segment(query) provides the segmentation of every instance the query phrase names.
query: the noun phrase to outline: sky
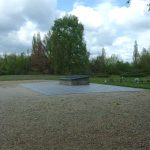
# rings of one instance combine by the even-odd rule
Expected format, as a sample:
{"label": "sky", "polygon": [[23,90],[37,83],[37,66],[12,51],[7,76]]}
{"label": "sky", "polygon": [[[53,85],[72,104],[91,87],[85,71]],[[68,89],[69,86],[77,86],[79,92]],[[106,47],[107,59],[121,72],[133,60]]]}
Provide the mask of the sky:
{"label": "sky", "polygon": [[139,48],[139,51],[141,51],[143,47],[148,48],[150,47],[150,12],[148,12],[147,4],[150,0],[131,0],[131,4],[127,4],[125,0],[59,0],[8,0],[0,0],[0,54],[11,53],[17,53],[26,52],[29,48],[31,51],[32,42],[32,38],[35,33],[40,32],[42,37],[50,30],[54,23],[54,20],[62,17],[67,14],[71,14],[77,16],[79,20],[84,26],[84,38],[87,45],[87,49],[90,53],[91,58],[101,54],[101,49],[104,47],[108,56],[115,54],[119,56],[119,58],[125,61],[132,61],[132,57],[134,41],[137,40]]}

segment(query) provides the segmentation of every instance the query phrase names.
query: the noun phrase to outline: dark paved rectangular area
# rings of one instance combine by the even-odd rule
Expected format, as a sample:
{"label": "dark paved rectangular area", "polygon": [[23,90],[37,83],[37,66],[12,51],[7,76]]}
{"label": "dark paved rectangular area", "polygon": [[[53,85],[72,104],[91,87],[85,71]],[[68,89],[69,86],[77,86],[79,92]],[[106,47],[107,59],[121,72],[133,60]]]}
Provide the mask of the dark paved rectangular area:
{"label": "dark paved rectangular area", "polygon": [[47,81],[47,82],[29,83],[22,84],[20,85],[26,88],[31,89],[33,91],[46,95],[58,95],[75,94],[87,93],[98,92],[128,92],[143,91],[143,89],[132,88],[126,87],[114,86],[110,85],[96,84],[91,83],[90,85],[84,85],[74,86],[64,85],[60,85],[58,81]]}

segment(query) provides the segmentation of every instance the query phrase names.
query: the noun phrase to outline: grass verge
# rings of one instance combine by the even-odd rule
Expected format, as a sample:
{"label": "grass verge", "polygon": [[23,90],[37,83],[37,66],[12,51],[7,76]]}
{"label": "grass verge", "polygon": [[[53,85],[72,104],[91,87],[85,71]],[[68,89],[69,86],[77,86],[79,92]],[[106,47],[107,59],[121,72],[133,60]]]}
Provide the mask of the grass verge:
{"label": "grass verge", "polygon": [[[96,77],[90,78],[90,81],[91,83],[104,84],[114,85],[121,86],[131,87],[138,88],[150,89],[150,82],[146,82],[149,80],[150,80],[150,76],[148,77],[144,77],[138,78],[143,81],[145,82],[141,83],[138,83],[134,82],[135,77],[134,79],[133,77],[131,78],[125,78],[125,80],[121,82],[120,81],[120,77],[118,76],[112,76],[108,78],[100,77]],[[0,81],[7,81],[24,80],[58,80],[60,76],[58,75],[3,75],[5,76],[0,76]]]}
{"label": "grass verge", "polygon": [[8,81],[23,80],[58,80],[59,78],[59,76],[57,75],[3,75],[5,76],[0,76],[0,81]]}
{"label": "grass verge", "polygon": [[94,83],[103,84],[115,85],[119,86],[132,87],[137,88],[150,89],[150,81],[149,83],[150,79],[150,75],[149,77],[142,77],[138,79],[143,82],[136,83],[138,82],[135,82],[135,78],[131,77],[133,78],[125,78],[124,80],[120,80],[122,79],[118,76],[112,76],[108,78],[92,78],[91,77],[90,82]]}

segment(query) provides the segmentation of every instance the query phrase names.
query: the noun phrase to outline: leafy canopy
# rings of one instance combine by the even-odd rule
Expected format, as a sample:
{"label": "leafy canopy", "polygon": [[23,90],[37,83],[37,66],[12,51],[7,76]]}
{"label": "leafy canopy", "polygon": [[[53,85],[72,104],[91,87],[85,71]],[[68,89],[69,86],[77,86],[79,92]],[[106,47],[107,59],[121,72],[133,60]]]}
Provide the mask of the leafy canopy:
{"label": "leafy canopy", "polygon": [[54,25],[52,28],[51,43],[51,59],[53,63],[55,73],[68,74],[77,74],[84,73],[87,71],[88,65],[88,53],[86,49],[86,45],[83,37],[84,29],[83,25],[80,23],[79,22],[77,17],[72,15],[68,15],[70,16],[66,16],[57,20],[55,20]]}

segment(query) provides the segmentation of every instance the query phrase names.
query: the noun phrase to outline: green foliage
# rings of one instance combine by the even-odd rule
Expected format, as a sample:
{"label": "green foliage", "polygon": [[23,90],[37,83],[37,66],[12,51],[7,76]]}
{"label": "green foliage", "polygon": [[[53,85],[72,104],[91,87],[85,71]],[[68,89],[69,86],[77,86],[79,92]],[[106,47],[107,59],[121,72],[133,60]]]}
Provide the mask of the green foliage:
{"label": "green foliage", "polygon": [[117,64],[121,63],[121,62],[118,57],[118,56],[113,54],[112,56],[107,58],[106,60],[107,72],[110,74],[116,74],[114,75],[119,74],[120,70],[118,70],[117,65]]}
{"label": "green foliage", "polygon": [[148,50],[147,51],[144,47],[141,53],[139,63],[139,67],[141,71],[147,73],[145,74],[150,74],[150,49]]}
{"label": "green foliage", "polygon": [[100,74],[100,73],[102,74],[106,73],[106,53],[104,48],[102,48],[101,55],[97,56],[95,60],[94,57],[90,62],[90,67],[91,73],[96,73]]}
{"label": "green foliage", "polygon": [[47,50],[42,40],[41,39],[40,33],[36,33],[38,34],[33,36],[32,45],[32,51],[31,60],[32,70],[36,72],[47,73],[49,72],[49,61],[47,55]]}
{"label": "green foliage", "polygon": [[148,75],[146,73],[142,73],[132,72],[126,72],[124,73],[120,76],[125,77],[146,77]]}
{"label": "green foliage", "polygon": [[141,53],[138,52],[138,45],[136,40],[134,44],[133,57],[133,63],[123,62],[122,59],[121,61],[117,55],[113,55],[110,57],[106,57],[106,54],[103,48],[101,55],[97,56],[97,57],[90,60],[90,70],[91,74],[104,74],[115,75],[119,75],[127,77],[140,77],[150,75],[150,47],[149,50],[148,50],[144,48],[143,49]]}
{"label": "green foliage", "polygon": [[110,76],[109,78],[103,77],[100,78],[96,77],[90,79],[90,82],[101,84],[115,85],[119,86],[123,86],[130,87],[139,88],[150,89],[150,76],[146,77],[140,77],[139,79],[139,83],[135,82],[135,78],[133,77],[129,77],[123,78],[119,76]]}
{"label": "green foliage", "polygon": [[23,53],[19,54],[21,55],[12,54],[6,55],[0,57],[0,75],[16,74],[27,74],[30,70],[30,56],[28,56]]}
{"label": "green foliage", "polygon": [[136,69],[137,67],[139,62],[140,56],[139,52],[138,51],[138,46],[137,41],[135,41],[133,55],[133,64],[135,67]]}
{"label": "green foliage", "polygon": [[11,74],[9,75],[24,74],[43,74],[47,73],[56,74],[89,74],[95,77],[108,77],[111,75],[118,75],[126,77],[138,77],[150,75],[150,48],[148,49],[143,48],[142,52],[140,54],[138,50],[138,44],[136,40],[134,44],[133,55],[133,63],[123,62],[117,55],[113,55],[109,57],[106,56],[105,48],[102,48],[100,55],[93,59],[89,60],[89,54],[86,48],[86,44],[83,37],[84,29],[83,25],[79,22],[77,17],[70,15],[71,16],[66,16],[62,18],[55,20],[54,25],[50,31],[46,34],[43,40],[41,39],[40,32],[33,36],[32,45],[32,53],[27,52],[27,55],[23,53],[19,55],[13,54],[5,55],[0,57],[0,75],[6,75]]}
{"label": "green foliage", "polygon": [[41,74],[43,75],[1,75],[0,77],[0,81],[9,81],[24,80],[58,80],[59,78],[59,76],[53,75],[45,75]]}
{"label": "green foliage", "polygon": [[80,23],[79,22],[77,17],[70,15],[71,16],[66,16],[60,19],[56,20],[55,21],[54,25],[52,28],[51,43],[50,54],[50,58],[52,62],[54,70],[54,73],[65,74],[75,74],[86,73],[88,69],[88,59],[89,55],[86,49],[86,45],[84,41],[83,36],[84,28],[82,24]]}
{"label": "green foliage", "polygon": [[90,62],[90,70],[93,75],[93,73],[96,74],[104,74],[108,75],[106,74],[112,75],[110,74],[118,75],[124,73],[122,72],[127,72],[131,71],[132,67],[130,66],[132,65],[126,62],[121,61],[118,57],[119,56],[113,55],[110,57],[106,57],[106,53],[105,56],[105,57],[101,54],[102,55],[95,57],[97,58],[93,58]]}

